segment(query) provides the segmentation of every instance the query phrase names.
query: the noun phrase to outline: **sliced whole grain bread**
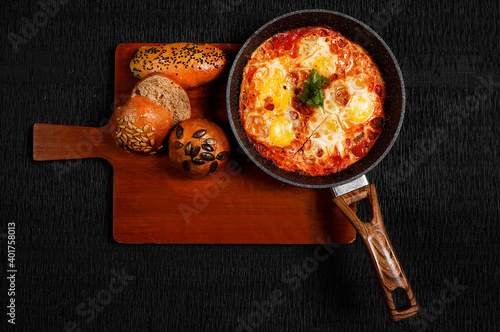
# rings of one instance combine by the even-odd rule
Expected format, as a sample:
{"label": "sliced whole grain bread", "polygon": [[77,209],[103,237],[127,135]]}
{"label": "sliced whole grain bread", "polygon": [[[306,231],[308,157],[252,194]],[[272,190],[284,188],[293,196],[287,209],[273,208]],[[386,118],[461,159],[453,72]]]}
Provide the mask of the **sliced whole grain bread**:
{"label": "sliced whole grain bread", "polygon": [[169,110],[174,127],[178,123],[191,117],[191,108],[188,95],[182,87],[173,81],[166,75],[162,73],[151,73],[139,81],[133,89],[131,96],[141,95],[147,98],[151,101]]}

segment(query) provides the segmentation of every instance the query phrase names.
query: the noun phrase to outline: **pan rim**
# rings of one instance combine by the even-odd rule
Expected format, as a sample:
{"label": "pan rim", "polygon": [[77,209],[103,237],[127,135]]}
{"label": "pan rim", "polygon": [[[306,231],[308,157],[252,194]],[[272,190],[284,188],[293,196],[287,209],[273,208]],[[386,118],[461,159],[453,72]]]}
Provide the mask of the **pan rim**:
{"label": "pan rim", "polygon": [[[343,185],[364,176],[381,162],[391,149],[395,142],[400,132],[404,118],[406,99],[405,85],[400,66],[392,51],[383,39],[370,27],[357,19],[345,14],[335,11],[323,9],[304,9],[290,12],[274,18],[263,25],[251,35],[241,47],[234,60],[229,73],[226,91],[226,108],[231,129],[240,147],[250,159],[254,163],[267,174],[285,183],[299,187],[320,189],[325,188],[331,188]],[[375,161],[358,174],[350,176],[346,179],[341,181],[323,184],[309,184],[296,182],[285,178],[275,173],[270,170],[253,156],[247,148],[237,132],[236,125],[233,121],[231,103],[231,88],[234,77],[236,66],[247,46],[254,38],[258,34],[272,24],[287,17],[305,13],[325,13],[340,16],[361,26],[380,42],[389,55],[398,75],[401,88],[401,106],[399,123],[397,125],[393,136],[385,149]],[[318,178],[318,176],[299,175],[308,178]],[[298,174],[292,173],[295,177]]]}

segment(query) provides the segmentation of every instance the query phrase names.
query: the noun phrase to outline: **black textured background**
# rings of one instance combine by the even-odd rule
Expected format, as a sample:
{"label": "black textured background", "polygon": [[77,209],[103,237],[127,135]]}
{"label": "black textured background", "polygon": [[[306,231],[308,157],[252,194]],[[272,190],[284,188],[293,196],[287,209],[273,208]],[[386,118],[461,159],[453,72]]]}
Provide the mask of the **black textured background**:
{"label": "black textured background", "polygon": [[[86,1],[62,1],[58,11],[15,51],[8,33],[21,35],[25,20],[32,21],[42,7],[35,1],[3,1],[1,24],[1,175],[2,179],[0,245],[1,261],[1,326],[7,326],[6,240],[7,222],[16,222],[17,234],[16,326],[6,327],[26,331],[59,331],[76,326],[83,331],[218,331],[235,330],[242,319],[262,331],[496,331],[500,329],[499,195],[500,48],[499,1],[423,2],[395,1],[379,5],[368,1],[302,1],[298,2],[222,0],[209,3],[190,1],[126,1],[102,4]],[[402,132],[393,150],[369,176],[377,186],[387,230],[423,310],[417,317],[395,324],[388,319],[369,260],[360,241],[334,249],[328,260],[304,275],[300,283],[286,282],[304,262],[309,262],[316,246],[196,245],[119,245],[112,238],[112,167],[101,159],[61,163],[32,161],[32,125],[38,123],[96,126],[111,113],[113,101],[113,53],[119,42],[242,42],[268,20],[293,10],[322,7],[348,14],[370,25],[389,45],[400,62],[407,86],[407,110]],[[115,269],[136,277],[110,298],[105,297]],[[108,304],[90,311],[87,301],[100,295]],[[275,289],[279,289],[281,302],[272,307],[267,304]],[[452,292],[447,284],[463,285]]]}

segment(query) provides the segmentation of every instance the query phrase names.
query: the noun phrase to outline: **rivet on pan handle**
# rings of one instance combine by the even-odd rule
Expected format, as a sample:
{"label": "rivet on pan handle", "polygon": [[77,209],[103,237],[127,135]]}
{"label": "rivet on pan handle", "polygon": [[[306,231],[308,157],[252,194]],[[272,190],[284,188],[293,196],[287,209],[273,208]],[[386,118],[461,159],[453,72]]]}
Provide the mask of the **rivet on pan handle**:
{"label": "rivet on pan handle", "polygon": [[[380,208],[374,184],[370,184],[337,197],[333,201],[345,215],[359,234],[369,254],[374,269],[376,273],[380,288],[386,304],[386,308],[391,320],[396,321],[402,320],[414,315],[419,311],[419,306],[416,300],[410,285],[397,257],[388,236],[382,218]],[[371,214],[372,218],[369,222],[364,222],[359,219],[349,206],[350,205],[364,199]],[[392,295],[394,291],[399,288],[403,289],[407,300],[407,304],[400,308],[396,308]]]}

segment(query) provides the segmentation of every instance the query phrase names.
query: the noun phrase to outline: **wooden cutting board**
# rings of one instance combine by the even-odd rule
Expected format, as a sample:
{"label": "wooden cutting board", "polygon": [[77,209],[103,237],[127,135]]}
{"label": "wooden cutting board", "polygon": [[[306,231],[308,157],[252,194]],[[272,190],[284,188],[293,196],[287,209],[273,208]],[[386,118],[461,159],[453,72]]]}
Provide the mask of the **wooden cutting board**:
{"label": "wooden cutting board", "polygon": [[[196,180],[182,176],[170,164],[167,151],[161,150],[157,155],[142,155],[127,153],[116,145],[106,127],[99,128],[41,124],[34,124],[33,157],[38,161],[89,158],[105,158],[113,166],[113,234],[116,241],[122,243],[170,243],[281,244],[348,243],[354,241],[356,233],[348,221],[333,204],[330,189],[317,190],[295,187],[281,182],[264,173],[241,153],[230,129],[225,106],[225,78],[188,92],[191,102],[193,117],[206,118],[219,124],[231,140],[231,156],[226,169],[210,177]],[[124,104],[137,80],[131,73],[129,67],[130,59],[140,46],[157,44],[122,44],[117,47],[115,57],[115,108]],[[228,54],[230,59],[234,58],[241,45],[237,44],[214,44]]]}

